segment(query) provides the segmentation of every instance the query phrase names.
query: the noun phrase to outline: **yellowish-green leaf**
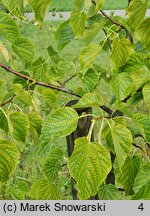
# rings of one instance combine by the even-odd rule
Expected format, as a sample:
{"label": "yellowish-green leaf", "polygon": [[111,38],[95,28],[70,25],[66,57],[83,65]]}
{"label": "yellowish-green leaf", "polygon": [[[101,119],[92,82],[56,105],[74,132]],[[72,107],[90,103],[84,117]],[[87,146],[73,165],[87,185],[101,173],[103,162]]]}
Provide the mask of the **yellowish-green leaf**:
{"label": "yellowish-green leaf", "polygon": [[7,118],[4,113],[2,109],[0,109],[0,128],[6,132],[7,133],[9,128],[8,127],[8,122]]}
{"label": "yellowish-green leaf", "polygon": [[150,181],[142,187],[132,198],[132,200],[150,200]]}
{"label": "yellowish-green leaf", "polygon": [[2,2],[6,8],[10,11],[10,13],[16,16],[21,17],[23,16],[23,0],[2,0]]}
{"label": "yellowish-green leaf", "polygon": [[20,141],[25,142],[27,137],[29,127],[29,123],[28,118],[26,114],[19,112],[14,113],[10,114],[9,118],[13,128],[13,136],[16,140]]}
{"label": "yellowish-green leaf", "polygon": [[133,80],[133,84],[132,93],[134,94],[142,85],[148,81],[150,77],[150,73],[149,69],[145,66],[143,66],[136,70],[131,73],[130,74],[131,79]]}
{"label": "yellowish-green leaf", "polygon": [[31,126],[36,129],[37,133],[40,134],[41,132],[42,125],[43,121],[41,117],[38,113],[34,112],[33,112],[29,114],[28,117],[30,125]]}
{"label": "yellowish-green leaf", "polygon": [[1,35],[5,38],[12,42],[19,37],[19,30],[17,25],[15,21],[13,21],[15,20],[11,18],[10,15],[9,15],[5,13],[1,13],[0,11],[0,35]]}
{"label": "yellowish-green leaf", "polygon": [[15,167],[19,160],[19,152],[15,144],[9,141],[4,140],[0,140],[0,181],[3,181],[1,182],[7,181],[9,177],[12,173],[14,171]]}
{"label": "yellowish-green leaf", "polygon": [[56,107],[57,100],[57,96],[54,92],[53,90],[49,89],[44,89],[42,92],[42,96],[44,99],[47,105],[51,107]]}
{"label": "yellowish-green leaf", "polygon": [[33,62],[32,66],[33,70],[33,74],[34,78],[39,80],[44,81],[46,80],[46,74],[48,66],[45,58],[44,57],[40,57],[34,62]]}
{"label": "yellowish-green leaf", "polygon": [[70,20],[70,24],[76,36],[78,37],[82,36],[85,28],[86,16],[87,15],[83,12],[74,11],[71,13]]}
{"label": "yellowish-green leaf", "polygon": [[46,161],[43,167],[43,170],[49,181],[51,182],[55,181],[58,175],[58,173],[61,169],[61,164],[59,160],[55,158],[51,157],[49,157]]}
{"label": "yellowish-green leaf", "polygon": [[120,168],[120,170],[123,165],[130,152],[132,144],[132,135],[129,129],[125,128],[127,127],[121,124],[114,124],[114,122],[112,122],[111,127],[112,125],[111,131],[114,145],[114,149],[116,154],[116,158]]}
{"label": "yellowish-green leaf", "polygon": [[31,94],[29,93],[31,92],[29,92],[24,89],[20,89],[15,92],[15,93],[17,97],[18,99],[19,97],[19,100],[23,102],[25,104],[29,106],[33,107],[32,98]]}
{"label": "yellowish-green leaf", "polygon": [[101,47],[99,45],[93,44],[89,44],[91,45],[86,46],[82,51],[80,54],[79,59],[80,57],[80,62],[81,70],[85,72],[86,71],[91,67],[92,67],[92,66],[101,50]]}
{"label": "yellowish-green leaf", "polygon": [[143,87],[142,91],[144,97],[144,100],[146,104],[148,111],[150,111],[150,83],[146,83],[148,84],[145,84],[144,89]]}
{"label": "yellowish-green leaf", "polygon": [[105,2],[105,0],[95,0],[97,11],[101,10]]}
{"label": "yellowish-green leaf", "polygon": [[60,200],[61,198],[60,188],[57,185],[49,183],[47,180],[44,179],[40,181],[38,186],[36,190],[36,196],[37,200]]}
{"label": "yellowish-green leaf", "polygon": [[98,73],[93,69],[91,68],[84,74],[84,78],[83,76],[82,80],[85,86],[87,91],[89,92],[93,92],[93,91],[98,84],[99,82],[99,78]]}
{"label": "yellowish-green leaf", "polygon": [[10,89],[11,93],[16,95],[16,99],[17,98],[25,104],[29,106],[33,106],[32,100],[32,96],[31,95],[27,90],[23,89],[23,86],[20,84],[13,84]]}
{"label": "yellowish-green leaf", "polygon": [[77,10],[80,10],[82,7],[85,0],[74,0],[74,4]]}
{"label": "yellowish-green leaf", "polygon": [[150,50],[150,36],[149,38],[150,32],[150,18],[148,18],[144,20],[139,26],[136,32],[139,39],[142,43],[143,45],[146,49]]}
{"label": "yellowish-green leaf", "polygon": [[129,194],[130,196],[133,192],[133,189],[132,189],[134,182],[135,179],[140,167],[140,158],[138,157],[132,157],[134,158],[128,157],[125,162],[125,163],[122,168],[122,171],[118,177],[118,180],[117,181],[122,185],[125,190],[127,195]]}
{"label": "yellowish-green leaf", "polygon": [[42,129],[41,138],[41,142],[44,144],[48,144],[51,139],[55,136],[63,137],[68,135],[70,134],[76,129],[78,120],[78,115],[74,109],[72,108],[67,107],[63,107],[58,109],[52,114],[49,115],[44,124]]}
{"label": "yellowish-green leaf", "polygon": [[75,36],[73,31],[68,21],[66,21],[61,24],[56,32],[56,38],[58,41],[58,49],[61,50],[72,40],[73,40]]}
{"label": "yellowish-green leaf", "polygon": [[80,99],[78,103],[73,106],[75,108],[81,108],[93,106],[99,106],[103,104],[103,100],[102,96],[94,93],[86,93],[86,95],[85,93],[81,99]]}
{"label": "yellowish-green leaf", "polygon": [[32,62],[34,55],[35,48],[33,43],[29,40],[25,38],[21,37],[20,37],[16,40],[15,41],[12,46],[13,51],[22,59],[27,63],[30,64]]}
{"label": "yellowish-green leaf", "polygon": [[115,68],[116,66],[117,68],[123,66],[127,61],[130,57],[133,52],[133,47],[128,39],[122,38],[124,39],[120,39],[116,38],[113,42],[113,47],[111,56],[111,60]]}
{"label": "yellowish-green leaf", "polygon": [[87,199],[96,194],[98,190],[98,186],[103,182],[107,175],[110,171],[111,167],[111,163],[110,156],[109,152],[101,145],[95,142],[91,143],[88,142],[86,137],[82,137],[84,138],[80,138],[75,141],[75,148],[71,157],[69,158],[68,162],[68,166],[72,177],[76,180],[79,193],[78,194],[80,199]]}
{"label": "yellowish-green leaf", "polygon": [[103,184],[105,183],[101,184],[98,191],[98,195],[100,200],[115,200],[119,199],[119,192],[115,185],[109,184]]}
{"label": "yellowish-green leaf", "polygon": [[3,43],[4,42],[0,41],[0,50],[6,61],[7,62],[9,62],[9,54],[7,49]]}
{"label": "yellowish-green leaf", "polygon": [[39,1],[35,0],[29,0],[29,2],[31,5],[34,11],[34,14],[36,22],[41,26],[43,23],[49,4],[50,6],[51,0],[37,0]]}
{"label": "yellowish-green leaf", "polygon": [[111,81],[111,84],[115,93],[117,97],[117,99],[122,100],[128,96],[130,94],[133,83],[133,82],[129,75],[125,73],[121,73],[117,74]]}
{"label": "yellowish-green leaf", "polygon": [[135,113],[133,120],[134,118],[134,121],[138,124],[139,128],[140,131],[143,136],[144,136],[148,143],[150,143],[150,115],[143,114],[139,113],[137,113],[136,115]]}
{"label": "yellowish-green leaf", "polygon": [[145,165],[141,166],[141,168],[139,172],[136,177],[134,184],[134,187],[133,188],[136,193],[140,190],[142,186],[143,186],[147,183],[150,182],[150,164],[148,163]]}
{"label": "yellowish-green leaf", "polygon": [[143,20],[144,19],[147,7],[147,2],[149,1],[145,0],[147,1],[137,0],[132,0],[129,5],[127,9],[127,13],[129,17],[129,21],[131,26],[132,26],[133,29],[136,29]]}
{"label": "yellowish-green leaf", "polygon": [[52,46],[49,46],[47,49],[48,52],[50,57],[51,58],[53,62],[57,64],[60,60],[60,56],[59,55],[54,49]]}

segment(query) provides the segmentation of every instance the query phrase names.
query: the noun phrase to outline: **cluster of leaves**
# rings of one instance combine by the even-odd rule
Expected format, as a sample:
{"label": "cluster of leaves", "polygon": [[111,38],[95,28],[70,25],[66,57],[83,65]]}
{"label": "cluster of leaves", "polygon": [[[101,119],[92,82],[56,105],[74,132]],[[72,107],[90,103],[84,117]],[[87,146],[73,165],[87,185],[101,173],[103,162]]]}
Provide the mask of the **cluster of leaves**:
{"label": "cluster of leaves", "polygon": [[[112,15],[109,16],[101,10],[106,0],[74,0],[74,9],[71,13],[69,20],[62,22],[56,31],[51,31],[55,38],[55,45],[47,40],[47,55],[41,57],[36,51],[38,46],[27,36],[22,36],[21,28],[23,23],[30,22],[24,17],[22,1],[8,0],[3,2],[9,13],[0,13],[0,44],[1,58],[0,103],[0,180],[4,184],[10,180],[15,167],[19,165],[19,159],[24,150],[22,144],[27,146],[29,142],[33,142],[39,146],[40,151],[45,151],[44,157],[40,159],[40,173],[38,177],[30,186],[21,180],[17,185],[16,195],[13,186],[6,187],[7,193],[13,193],[13,198],[20,199],[30,198],[35,199],[65,199],[63,185],[65,180],[70,183],[71,176],[78,191],[78,199],[88,199],[98,193],[99,199],[122,199],[120,189],[125,191],[126,199],[150,199],[150,166],[149,159],[150,137],[150,39],[150,18],[145,18],[148,0],[132,0],[126,10],[128,17],[124,18]],[[68,136],[76,130],[79,119],[86,117],[92,115],[92,123],[87,137],[80,137],[75,140],[75,147],[72,156],[66,159],[66,153],[60,144],[56,144],[58,139]],[[35,0],[28,1],[35,13],[35,20],[32,28],[42,27],[46,12],[51,1]],[[62,52],[70,45],[76,47],[76,53],[69,61]],[[93,114],[83,114],[78,116],[76,109],[90,107],[97,111]],[[107,184],[106,180],[110,170],[115,177],[115,183]],[[65,106],[69,100],[79,99],[75,106],[69,107]],[[104,85],[113,93],[104,97],[106,90]],[[94,127],[95,129],[94,141],[90,141]],[[101,59],[105,57],[105,65],[101,66]],[[115,160],[111,160],[110,153],[114,156]],[[62,176],[66,179],[62,181]]]}

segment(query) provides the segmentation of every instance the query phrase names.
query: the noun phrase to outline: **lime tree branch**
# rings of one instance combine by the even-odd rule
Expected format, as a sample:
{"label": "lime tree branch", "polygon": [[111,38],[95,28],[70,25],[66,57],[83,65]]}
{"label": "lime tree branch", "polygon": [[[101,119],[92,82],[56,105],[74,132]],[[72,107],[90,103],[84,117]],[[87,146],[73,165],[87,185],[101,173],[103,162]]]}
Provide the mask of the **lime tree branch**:
{"label": "lime tree branch", "polygon": [[14,94],[13,96],[4,101],[5,102],[0,103],[0,107],[4,106],[9,103],[11,103],[15,96]]}
{"label": "lime tree branch", "polygon": [[6,71],[15,75],[22,78],[23,79],[28,80],[28,81],[37,85],[53,89],[54,90],[60,91],[74,96],[80,97],[80,96],[76,94],[72,91],[63,86],[59,86],[50,84],[37,80],[34,79],[30,77],[20,73],[20,72],[17,71],[8,66],[4,65],[5,64],[0,63],[0,67],[6,70]]}
{"label": "lime tree branch", "polygon": [[109,37],[106,30],[103,28],[103,31],[107,39],[107,42],[109,46],[111,52],[111,50],[112,50],[110,38]]}
{"label": "lime tree branch", "polygon": [[[64,92],[71,95],[78,96],[76,97],[81,98],[80,96],[74,93],[70,90],[66,88],[63,86],[58,86],[49,84],[39,81],[35,80],[32,78],[20,73],[20,72],[17,71],[8,66],[4,65],[5,64],[0,63],[0,67],[6,70],[6,71],[11,73],[22,78],[23,79],[28,80],[28,81],[37,85],[38,85],[49,88],[63,92]],[[122,116],[123,114],[123,113],[117,110],[118,111],[113,112],[111,109],[104,105],[101,105],[100,108],[108,114],[113,117],[118,116]],[[8,99],[1,103],[0,104],[1,107],[9,103],[14,99],[15,95],[14,96]]]}
{"label": "lime tree branch", "polygon": [[126,32],[126,37],[131,41],[129,42],[133,43],[133,38],[129,31],[127,30],[125,26],[118,22],[106,13],[102,10],[100,10],[101,14],[106,18],[112,22],[112,23],[116,25],[122,29],[124,29]]}
{"label": "lime tree branch", "polygon": [[64,85],[70,81],[80,73],[76,73],[73,75],[65,81],[64,81],[63,85],[64,83]]}

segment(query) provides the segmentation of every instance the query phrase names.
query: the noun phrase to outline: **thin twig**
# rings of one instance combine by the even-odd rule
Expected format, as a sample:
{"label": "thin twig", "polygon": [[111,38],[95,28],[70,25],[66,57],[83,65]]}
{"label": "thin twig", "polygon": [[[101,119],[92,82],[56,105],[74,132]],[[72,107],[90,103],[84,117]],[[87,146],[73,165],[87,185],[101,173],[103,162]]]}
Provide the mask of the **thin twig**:
{"label": "thin twig", "polygon": [[43,81],[36,80],[30,77],[20,73],[20,72],[17,71],[8,66],[4,65],[5,64],[0,63],[0,67],[6,70],[6,71],[11,73],[26,80],[28,80],[28,81],[33,83],[37,85],[49,88],[59,91],[72,95],[79,97],[80,97],[80,96],[76,94],[72,91],[64,87],[50,84],[42,82]]}
{"label": "thin twig", "polygon": [[7,99],[3,102],[0,103],[0,107],[4,106],[9,103],[12,102],[13,98],[14,100],[15,95],[13,95],[13,96]]}
{"label": "thin twig", "polygon": [[140,150],[144,152],[144,150],[139,146],[134,143],[132,143],[133,146],[140,149]]}
{"label": "thin twig", "polygon": [[102,10],[100,10],[101,14],[106,18],[112,22],[112,23],[125,30],[126,32],[126,39],[127,37],[132,44],[133,42],[133,38],[129,31],[127,30],[125,26],[120,23],[119,23],[114,19]]}
{"label": "thin twig", "polygon": [[104,34],[105,34],[107,38],[107,42],[110,48],[110,52],[112,50],[110,38],[109,38],[107,33],[105,29],[103,27]]}
{"label": "thin twig", "polygon": [[63,85],[64,85],[70,81],[79,74],[77,73],[76,73],[73,75],[65,81],[64,81]]}

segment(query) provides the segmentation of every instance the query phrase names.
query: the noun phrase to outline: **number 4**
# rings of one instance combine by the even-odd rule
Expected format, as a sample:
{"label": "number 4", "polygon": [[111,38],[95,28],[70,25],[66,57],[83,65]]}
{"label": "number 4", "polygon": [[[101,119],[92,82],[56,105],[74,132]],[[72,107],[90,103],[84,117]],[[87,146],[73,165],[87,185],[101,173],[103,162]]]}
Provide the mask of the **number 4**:
{"label": "number 4", "polygon": [[144,209],[143,203],[141,203],[138,208],[139,210],[143,211]]}

